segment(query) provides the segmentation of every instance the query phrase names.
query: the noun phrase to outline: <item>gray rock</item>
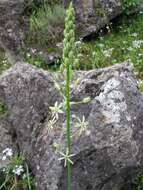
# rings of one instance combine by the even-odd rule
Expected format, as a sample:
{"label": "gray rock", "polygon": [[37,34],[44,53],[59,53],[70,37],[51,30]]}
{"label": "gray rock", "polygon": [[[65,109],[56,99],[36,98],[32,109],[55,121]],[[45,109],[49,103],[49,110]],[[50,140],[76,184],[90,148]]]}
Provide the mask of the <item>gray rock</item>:
{"label": "gray rock", "polygon": [[39,56],[44,60],[44,61],[46,65],[53,65],[60,59],[60,55],[57,53],[51,52],[53,53],[46,54],[48,53],[44,53]]}
{"label": "gray rock", "polygon": [[[91,102],[87,104],[72,105],[72,116],[76,115],[82,119],[83,115],[89,124],[86,130],[82,133],[80,137],[77,134],[77,130],[75,127],[75,117],[72,117],[72,132],[73,136],[72,141],[72,153],[76,155],[73,158],[74,163],[72,167],[72,186],[74,190],[119,190],[130,186],[132,180],[138,172],[143,171],[143,142],[142,138],[143,130],[143,95],[138,91],[137,82],[133,73],[133,69],[131,63],[123,63],[123,64],[103,69],[85,72],[75,73],[76,77],[80,75],[81,81],[77,88],[73,89],[72,96],[72,101],[80,101],[87,96],[91,96]],[[17,63],[14,67],[9,70],[0,77],[0,98],[6,103],[8,110],[7,122],[11,124],[9,130],[16,134],[16,141],[21,151],[25,156],[36,178],[38,190],[66,190],[66,169],[63,162],[59,162],[58,158],[61,157],[55,147],[55,142],[59,145],[62,152],[65,150],[65,136],[64,132],[65,122],[65,116],[61,114],[59,119],[59,123],[50,133],[46,125],[51,115],[49,106],[53,106],[56,101],[61,103],[61,96],[57,89],[54,87],[53,74],[44,71],[24,63]]]}
{"label": "gray rock", "polygon": [[0,39],[1,45],[4,44],[3,46],[12,51],[14,51],[21,46],[22,42],[23,35],[22,30],[20,26],[20,17],[23,11],[24,7],[24,1],[26,0],[1,0],[0,3]]}
{"label": "gray rock", "polygon": [[73,2],[75,5],[77,15],[78,25],[78,30],[80,34],[81,37],[83,38],[91,34],[96,33],[102,28],[106,26],[111,20],[122,13],[122,4],[120,0],[114,0],[116,1],[108,0],[101,0],[95,1],[91,0],[85,1],[79,0],[81,1],[73,0]]}

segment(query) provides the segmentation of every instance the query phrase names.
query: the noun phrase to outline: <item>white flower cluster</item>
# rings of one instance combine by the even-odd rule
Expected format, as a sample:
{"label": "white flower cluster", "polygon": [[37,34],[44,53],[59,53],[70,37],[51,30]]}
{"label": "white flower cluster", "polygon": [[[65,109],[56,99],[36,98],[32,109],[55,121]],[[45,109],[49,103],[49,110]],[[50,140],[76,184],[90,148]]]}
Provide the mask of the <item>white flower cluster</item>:
{"label": "white flower cluster", "polygon": [[81,41],[76,41],[75,44],[76,47],[80,47],[82,43]]}
{"label": "white flower cluster", "polygon": [[100,47],[101,48],[105,47],[104,46],[104,44],[101,43],[97,45]]}
{"label": "white flower cluster", "polygon": [[7,148],[3,150],[2,153],[3,154],[2,159],[3,161],[7,159],[8,158],[12,157],[13,156],[13,152],[11,148]]}
{"label": "white flower cluster", "polygon": [[85,120],[85,116],[83,116],[82,119],[78,118],[75,119],[77,119],[77,123],[76,121],[75,126],[78,130],[78,135],[81,136],[83,132],[89,131],[87,129],[89,125],[89,123]]}
{"label": "white flower cluster", "polygon": [[104,50],[103,53],[105,57],[111,57],[112,53],[114,49],[115,48],[109,48],[111,49]]}
{"label": "white flower cluster", "polygon": [[134,40],[132,43],[134,48],[140,48],[143,43],[143,40]]}
{"label": "white flower cluster", "polygon": [[46,125],[48,128],[48,132],[51,132],[54,127],[55,127],[57,122],[59,118],[59,115],[64,113],[63,108],[63,103],[61,103],[55,102],[54,106],[50,107],[49,107],[51,111],[52,116],[51,120],[47,121]]}
{"label": "white flower cluster", "polygon": [[50,107],[50,109],[52,113],[52,117],[58,120],[59,116],[59,114],[63,114],[64,113],[62,109],[63,109],[63,104],[61,103],[55,102],[54,106],[52,107]]}
{"label": "white flower cluster", "polygon": [[131,36],[136,37],[139,35],[136,33],[132,33]]}
{"label": "white flower cluster", "polygon": [[34,54],[35,54],[37,50],[33,48],[31,48],[31,52]]}
{"label": "white flower cluster", "polygon": [[143,85],[143,80],[140,79],[137,81],[138,85]]}
{"label": "white flower cluster", "polygon": [[2,63],[5,64],[9,63],[7,62],[9,61],[5,58],[6,59],[3,59]]}
{"label": "white flower cluster", "polygon": [[129,51],[133,51],[133,48],[132,47],[128,47],[127,50]]}
{"label": "white flower cluster", "polygon": [[12,172],[17,175],[20,176],[22,172],[23,174],[24,170],[24,169],[22,165],[18,165],[20,166],[16,165]]}

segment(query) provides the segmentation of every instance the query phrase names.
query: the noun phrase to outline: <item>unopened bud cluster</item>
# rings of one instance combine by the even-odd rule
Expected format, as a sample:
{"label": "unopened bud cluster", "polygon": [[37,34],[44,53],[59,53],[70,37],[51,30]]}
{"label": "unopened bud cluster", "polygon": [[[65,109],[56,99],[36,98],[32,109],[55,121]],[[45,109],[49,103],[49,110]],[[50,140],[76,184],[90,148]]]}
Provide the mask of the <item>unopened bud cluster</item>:
{"label": "unopened bud cluster", "polygon": [[73,64],[74,60],[75,43],[75,23],[74,25],[75,18],[75,14],[74,9],[72,4],[71,2],[69,8],[66,12],[65,26],[64,35],[64,39],[63,43],[64,45],[63,54],[63,58],[64,66]]}

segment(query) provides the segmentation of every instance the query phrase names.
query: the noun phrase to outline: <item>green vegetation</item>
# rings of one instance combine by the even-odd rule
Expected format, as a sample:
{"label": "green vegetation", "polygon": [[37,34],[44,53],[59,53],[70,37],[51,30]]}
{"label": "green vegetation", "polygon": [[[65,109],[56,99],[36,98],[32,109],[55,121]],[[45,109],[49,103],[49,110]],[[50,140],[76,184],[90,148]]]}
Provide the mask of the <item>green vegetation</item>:
{"label": "green vegetation", "polygon": [[[79,57],[77,58],[81,61],[75,65],[75,69],[87,70],[97,68],[102,68],[129,60],[131,60],[133,63],[137,72],[139,73],[139,77],[143,78],[143,35],[142,31],[143,25],[143,14],[141,11],[139,14],[129,15],[131,16],[126,16],[124,15],[121,19],[114,21],[114,23],[109,26],[108,25],[105,31],[101,30],[98,36],[90,41],[84,42],[79,42],[81,41],[76,42],[76,45],[79,52]],[[31,56],[27,57],[27,61],[29,62],[45,69],[49,69],[42,58],[39,56],[35,57],[31,55]],[[59,61],[57,65],[57,62],[54,67],[54,71],[55,70],[57,66],[58,68],[60,64]],[[47,37],[43,37],[44,41]],[[49,52],[51,52],[50,48]],[[47,51],[48,52],[48,48]]]}
{"label": "green vegetation", "polygon": [[123,8],[125,13],[130,14],[130,10],[131,10],[139,5],[140,0],[123,0]]}
{"label": "green vegetation", "polygon": [[28,166],[22,156],[14,155],[12,149],[8,148],[6,148],[3,152],[2,161],[6,161],[7,159],[8,164],[4,167],[0,169],[0,190],[19,190],[17,189],[24,190],[35,190],[35,182],[33,177],[29,170]]}
{"label": "green vegetation", "polygon": [[84,70],[90,69],[106,67],[114,64],[123,62],[128,60],[132,61],[140,77],[142,77],[143,75],[143,35],[142,31],[143,25],[143,16],[142,11],[140,14],[129,16],[124,16],[120,21],[116,21],[115,25],[112,27],[108,28],[108,32],[106,34],[100,33],[96,40],[97,41],[93,40],[89,42],[82,43],[82,45],[80,49],[80,69],[86,69]]}
{"label": "green vegetation", "polygon": [[64,19],[65,17],[65,10],[61,5],[57,4],[55,4],[52,6],[45,2],[42,6],[34,11],[33,12],[30,18],[30,33],[28,34],[28,38],[26,43],[30,44],[31,47],[32,43],[34,46],[41,47],[41,48],[44,47],[50,46],[62,40],[63,38]]}
{"label": "green vegetation", "polygon": [[4,103],[0,101],[0,116],[5,114],[7,111],[6,107]]}
{"label": "green vegetation", "polygon": [[141,174],[139,174],[133,183],[133,190],[143,190],[143,175]]}
{"label": "green vegetation", "polygon": [[10,64],[9,64],[7,59],[5,58],[5,54],[3,50],[1,48],[0,50],[0,74],[2,74],[2,72],[10,67]]}
{"label": "green vegetation", "polygon": [[51,0],[53,1],[49,0],[42,0],[38,1],[36,0],[32,0],[32,3],[34,10],[41,6],[43,6],[43,3],[45,5],[54,6],[56,4],[61,4],[62,0]]}
{"label": "green vegetation", "polygon": [[139,80],[139,82],[138,86],[140,91],[143,92],[143,81],[141,80]]}

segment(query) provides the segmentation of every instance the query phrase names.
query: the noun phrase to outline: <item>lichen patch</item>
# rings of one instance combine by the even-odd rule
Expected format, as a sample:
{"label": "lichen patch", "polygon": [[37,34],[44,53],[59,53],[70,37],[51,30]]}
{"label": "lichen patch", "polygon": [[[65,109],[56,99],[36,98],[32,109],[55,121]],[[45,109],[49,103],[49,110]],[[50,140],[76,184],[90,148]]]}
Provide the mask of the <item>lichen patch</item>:
{"label": "lichen patch", "polygon": [[103,92],[100,93],[99,96],[96,97],[96,100],[100,101],[100,102],[102,106],[102,110],[101,110],[103,115],[104,115],[106,119],[105,120],[106,123],[111,123],[111,122],[115,123],[119,123],[120,122],[120,118],[121,112],[124,112],[127,108],[127,107],[123,93],[119,90],[120,83],[121,82],[115,79],[116,78],[111,78],[104,84],[103,89],[104,89]]}

